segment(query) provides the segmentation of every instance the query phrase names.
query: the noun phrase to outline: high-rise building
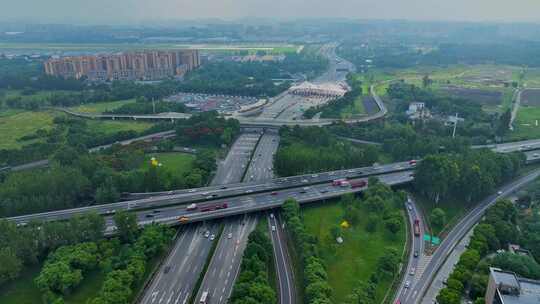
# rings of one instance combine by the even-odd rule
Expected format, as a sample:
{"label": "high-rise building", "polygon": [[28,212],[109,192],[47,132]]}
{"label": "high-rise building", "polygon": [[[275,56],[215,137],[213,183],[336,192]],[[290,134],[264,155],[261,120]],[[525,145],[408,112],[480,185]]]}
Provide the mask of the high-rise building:
{"label": "high-rise building", "polygon": [[200,56],[198,50],[175,50],[171,51],[155,51],[131,52],[108,55],[82,56],[60,58],[47,60],[44,64],[46,74],[49,75],[80,79],[85,76],[90,81],[135,80],[156,80],[176,76],[180,76],[200,66]]}

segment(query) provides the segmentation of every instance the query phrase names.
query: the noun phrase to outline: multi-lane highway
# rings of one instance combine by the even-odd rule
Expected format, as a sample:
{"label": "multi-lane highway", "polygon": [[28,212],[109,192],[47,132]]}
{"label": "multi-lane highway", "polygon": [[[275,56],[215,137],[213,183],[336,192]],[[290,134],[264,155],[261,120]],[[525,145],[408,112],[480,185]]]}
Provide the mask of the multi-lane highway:
{"label": "multi-lane highway", "polygon": [[[232,292],[237,275],[240,269],[243,252],[247,244],[248,237],[257,224],[257,215],[249,214],[251,215],[244,214],[232,221],[228,221],[225,226],[215,252],[213,256],[203,280],[196,299],[200,299],[203,293],[208,293],[207,302],[218,304],[227,302]],[[273,155],[277,149],[279,144],[279,136],[274,132],[270,132],[262,135],[259,140],[244,177],[244,181],[259,181],[268,180],[273,177]]]}
{"label": "multi-lane highway", "polygon": [[453,230],[451,230],[431,257],[431,261],[427,264],[421,277],[410,287],[412,291],[411,296],[406,298],[400,302],[410,304],[419,303],[422,299],[437,272],[446,259],[458,243],[481,218],[486,210],[498,200],[505,197],[518,189],[531,182],[540,176],[540,169],[537,169],[524,176],[499,188],[497,193],[486,198],[457,223]]}
{"label": "multi-lane highway", "polygon": [[[146,288],[139,302],[145,304],[186,304],[193,295],[195,286],[210,252],[213,242],[217,242],[215,238],[222,225],[214,222],[204,222],[181,227],[176,241],[172,250],[167,258],[153,278],[150,285]],[[260,133],[249,133],[240,135],[231,147],[225,159],[219,162],[218,169],[212,181],[213,186],[227,183],[240,181],[247,165],[249,164],[251,153],[260,137]],[[152,212],[138,215],[141,221],[146,221],[151,218],[159,217],[162,212]],[[164,214],[175,209],[164,209]],[[231,222],[227,219],[225,226]],[[113,224],[109,218],[109,224]]]}
{"label": "multi-lane highway", "polygon": [[[203,267],[211,248],[210,236],[218,233],[219,229],[219,225],[215,223],[196,223],[198,224],[184,226],[179,230],[178,235],[173,248],[170,253],[155,274],[151,282],[140,299],[139,303],[148,304],[186,304],[191,296],[193,289]],[[204,237],[207,233],[208,237]]]}

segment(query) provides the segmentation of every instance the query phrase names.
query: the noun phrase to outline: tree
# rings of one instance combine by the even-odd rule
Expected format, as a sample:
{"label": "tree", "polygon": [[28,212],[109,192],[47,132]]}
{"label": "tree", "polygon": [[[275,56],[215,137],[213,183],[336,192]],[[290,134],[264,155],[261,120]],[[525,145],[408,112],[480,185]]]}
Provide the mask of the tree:
{"label": "tree", "polygon": [[122,210],[117,212],[113,217],[117,228],[118,234],[122,241],[130,243],[134,241],[137,235],[138,229],[137,219],[134,213],[130,213]]}
{"label": "tree", "polygon": [[460,294],[453,290],[448,288],[442,288],[436,298],[437,302],[440,304],[460,304]]}
{"label": "tree", "polygon": [[430,217],[431,223],[435,226],[439,228],[442,228],[446,222],[446,214],[443,209],[439,208],[434,208],[431,213]]}
{"label": "tree", "polygon": [[422,81],[422,86],[425,88],[429,87],[433,82],[433,80],[429,78],[429,74],[428,76],[427,74],[423,76]]}
{"label": "tree", "polygon": [[379,221],[379,216],[378,216],[375,214],[370,214],[368,217],[366,225],[366,231],[373,233],[374,232],[377,230],[377,226]]}
{"label": "tree", "polygon": [[19,275],[22,268],[22,263],[20,259],[16,255],[13,249],[9,247],[0,248],[0,285],[6,282],[17,278]]}
{"label": "tree", "polygon": [[388,218],[384,220],[384,224],[387,229],[393,234],[397,234],[400,230],[403,224],[403,220],[402,216],[398,213],[394,213],[393,215]]}
{"label": "tree", "polygon": [[107,181],[96,189],[95,197],[95,201],[98,203],[112,203],[117,201],[120,197],[120,195],[114,185],[113,182],[112,178],[108,178]]}

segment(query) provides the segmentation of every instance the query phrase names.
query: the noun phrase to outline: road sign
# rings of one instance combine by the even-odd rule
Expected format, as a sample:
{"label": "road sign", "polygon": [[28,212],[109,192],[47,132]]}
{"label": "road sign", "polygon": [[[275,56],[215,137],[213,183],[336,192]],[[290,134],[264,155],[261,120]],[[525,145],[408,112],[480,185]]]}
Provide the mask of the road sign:
{"label": "road sign", "polygon": [[425,241],[431,242],[432,245],[439,245],[440,243],[440,239],[438,237],[429,235],[430,234],[424,234],[424,241]]}

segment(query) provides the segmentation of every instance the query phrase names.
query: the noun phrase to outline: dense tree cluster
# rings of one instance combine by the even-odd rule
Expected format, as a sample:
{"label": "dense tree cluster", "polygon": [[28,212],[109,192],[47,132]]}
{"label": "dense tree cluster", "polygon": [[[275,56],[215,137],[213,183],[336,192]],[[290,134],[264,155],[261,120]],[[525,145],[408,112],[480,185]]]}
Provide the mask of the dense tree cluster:
{"label": "dense tree cluster", "polygon": [[291,74],[302,73],[307,74],[307,78],[312,77],[322,72],[327,67],[327,60],[313,52],[304,51],[299,54],[287,54],[283,62],[214,62],[206,64],[199,68],[189,73],[185,78],[178,86],[179,91],[213,94],[225,94],[232,95],[270,97],[277,95],[289,88],[291,82],[274,82],[273,79],[289,79]]}
{"label": "dense tree cluster", "polygon": [[540,278],[540,265],[531,257],[508,252],[498,253],[493,253],[500,249],[506,249],[509,243],[518,244],[522,242],[519,232],[516,227],[518,219],[518,212],[514,205],[508,200],[500,200],[487,210],[485,216],[475,228],[466,251],[462,254],[456,266],[447,280],[447,286],[440,291],[436,301],[441,304],[456,304],[461,303],[461,298],[463,294],[467,293],[470,299],[483,303],[483,298],[487,286],[489,267],[495,267],[514,272],[522,276],[535,279]]}
{"label": "dense tree cluster", "polygon": [[514,154],[498,154],[486,149],[479,149],[460,154],[442,154],[426,156],[418,166],[415,172],[415,180],[414,185],[420,192],[437,201],[444,198],[453,197],[462,199],[471,202],[476,200],[494,191],[495,187],[503,182],[515,177],[524,162],[524,157],[522,153]]}
{"label": "dense tree cluster", "polygon": [[55,222],[31,222],[24,226],[17,227],[15,223],[4,220],[0,220],[0,258],[0,285],[7,282],[18,278],[22,269],[28,266],[35,265],[45,258],[48,252],[61,246],[65,246],[75,244],[82,242],[95,242],[103,237],[104,224],[104,220],[100,215],[91,213],[86,215],[72,217],[69,221]]}
{"label": "dense tree cluster", "polygon": [[[133,288],[143,277],[148,259],[163,251],[171,239],[173,234],[172,230],[163,226],[155,225],[148,226],[139,232],[134,214],[120,213],[115,215],[115,220],[119,230],[120,238],[114,238],[110,240],[101,239],[93,242],[86,242],[62,246],[49,254],[40,273],[35,279],[35,283],[42,292],[45,302],[56,302],[79,286],[89,272],[100,270],[105,273],[105,278],[99,295],[90,303],[129,303],[133,294]],[[120,221],[136,223],[128,227],[123,227]],[[125,238],[126,234],[130,235],[129,239]]]}
{"label": "dense tree cluster", "polygon": [[[388,45],[388,43],[378,46],[377,45],[366,48],[359,47],[358,41],[350,42],[339,48],[339,54],[357,65],[358,67],[366,65],[365,59],[371,59],[376,67],[381,68],[406,68],[424,65],[433,66],[446,66],[452,64],[499,64],[536,67],[540,65],[540,61],[533,56],[540,50],[540,44],[535,41],[505,41],[508,39],[503,39],[497,38],[498,41],[483,43],[477,41],[479,36],[475,37],[475,41],[464,43],[460,34],[459,43],[441,43],[430,52],[419,52],[417,48],[405,45],[404,46],[400,38],[399,45],[395,44]],[[480,40],[484,39],[485,34],[474,33],[483,37]],[[526,58],[534,58],[530,61]]]}
{"label": "dense tree cluster", "polygon": [[426,155],[444,152],[462,153],[468,149],[471,141],[463,137],[452,138],[448,128],[434,121],[412,125],[395,121],[382,121],[352,126],[344,124],[337,124],[330,127],[330,130],[334,133],[342,136],[378,142],[382,144],[382,150],[395,161],[400,161],[420,158]]}
{"label": "dense tree cluster", "polygon": [[279,148],[274,159],[274,167],[277,173],[281,176],[288,176],[316,172],[364,166],[372,164],[378,160],[378,151],[376,147],[370,146],[360,147],[338,139],[325,128],[315,127],[301,128],[297,126],[293,128],[283,127],[280,130],[281,139]]}
{"label": "dense tree cluster", "polygon": [[226,119],[222,117],[215,111],[210,111],[191,116],[188,120],[179,120],[176,125],[177,142],[188,145],[201,145],[218,147],[222,145],[227,145],[232,144],[233,141],[239,133],[240,129],[240,125],[238,121],[234,119]]}
{"label": "dense tree cluster", "polygon": [[216,166],[214,152],[203,150],[196,155],[192,170],[182,173],[169,170],[165,167],[143,166],[145,159],[144,151],[146,145],[115,146],[98,154],[92,154],[80,149],[76,149],[66,146],[57,151],[51,159],[52,165],[46,169],[12,172],[0,184],[0,195],[2,199],[0,206],[0,216],[10,216],[84,206],[94,203],[110,203],[118,200],[120,192],[129,192],[162,191],[171,189],[192,188],[205,185]]}
{"label": "dense tree cluster", "polygon": [[330,299],[332,294],[332,289],[328,283],[326,268],[317,251],[316,240],[313,236],[307,233],[304,225],[300,217],[300,207],[297,201],[291,199],[287,199],[282,206],[284,217],[297,258],[299,268],[302,272],[303,282],[301,282],[305,297],[306,303],[315,304],[328,304],[332,303]]}
{"label": "dense tree cluster", "polygon": [[265,224],[257,227],[249,236],[247,245],[242,258],[241,269],[233,290],[230,300],[232,304],[248,304],[252,303],[271,304],[276,303],[276,295],[269,282],[269,271],[268,266],[273,263],[272,248],[269,237],[264,233]]}

